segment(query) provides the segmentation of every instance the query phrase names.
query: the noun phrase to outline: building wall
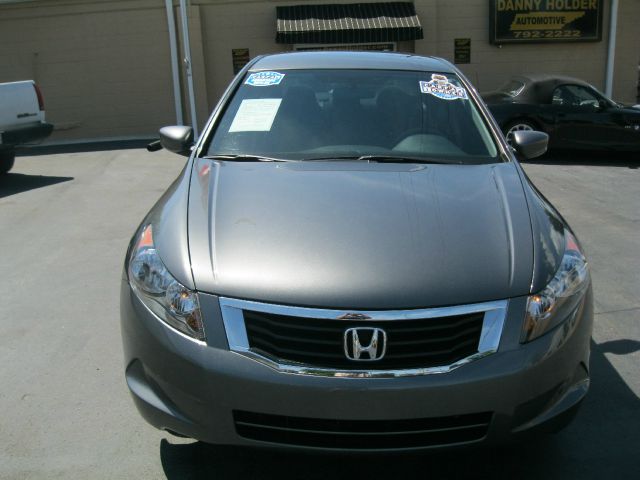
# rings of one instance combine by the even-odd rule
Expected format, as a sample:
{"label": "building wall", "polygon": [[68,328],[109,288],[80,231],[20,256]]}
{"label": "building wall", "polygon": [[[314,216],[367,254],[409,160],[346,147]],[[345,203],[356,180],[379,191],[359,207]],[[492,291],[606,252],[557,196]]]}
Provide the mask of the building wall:
{"label": "building wall", "polygon": [[122,137],[146,135],[174,119],[166,17],[162,1],[133,1],[113,2],[59,1],[32,2],[13,5],[0,5],[0,81],[34,79],[41,87],[44,94],[48,120],[55,124],[56,130],[52,138],[58,140],[85,138]]}
{"label": "building wall", "polygon": [[[604,91],[608,41],[610,0],[604,0],[602,41],[596,42],[536,44],[511,44],[499,46],[489,44],[489,0],[413,0],[424,31],[424,39],[415,41],[415,54],[439,56],[454,61],[454,38],[471,38],[471,63],[458,66],[480,90],[490,90],[500,86],[511,74],[540,72],[573,76],[583,79]],[[233,76],[231,58],[231,48],[249,48],[251,57],[264,53],[290,50],[290,46],[275,44],[275,7],[307,3],[322,3],[318,0],[271,1],[241,0],[191,0],[203,10],[203,23],[207,61],[208,95],[212,104],[219,97]],[[635,102],[637,85],[637,67],[640,58],[640,0],[620,0],[613,97],[619,101]],[[330,0],[330,3],[351,3],[364,0]],[[368,0],[372,2],[385,0]]]}
{"label": "building wall", "polygon": [[203,45],[206,67],[207,91],[210,102],[209,108],[213,108],[233,76],[232,49],[237,48],[248,48],[251,58],[263,54],[285,51],[291,49],[286,45],[275,44],[276,4],[272,2],[241,2],[199,2],[203,20]]}
{"label": "building wall", "polygon": [[163,125],[175,122],[172,92],[168,30],[163,2],[134,0],[102,2],[68,1],[23,2],[15,5],[0,5],[0,82],[33,79],[40,85],[44,95],[47,119],[56,126],[52,140],[65,140],[110,137],[147,136]]}
{"label": "building wall", "polygon": [[[455,38],[471,38],[471,64],[458,66],[474,83],[479,90],[490,90],[496,88],[510,75],[520,73],[544,73],[568,75],[583,79],[604,91],[610,19],[610,0],[604,1],[602,42],[531,44],[509,44],[498,46],[489,44],[489,0],[468,0],[461,2],[446,0],[415,0],[416,9],[425,31],[425,39],[416,42],[416,53],[424,55],[435,55],[453,61]],[[616,60],[614,73],[613,98],[625,102],[635,102],[637,87],[637,68],[640,61],[640,0],[619,0]]]}
{"label": "building wall", "polygon": [[620,101],[635,104],[638,100],[637,96],[640,85],[638,68],[640,64],[640,0],[620,0],[619,5],[616,45],[617,45],[615,62],[613,88],[613,97]]}
{"label": "building wall", "polygon": [[[606,38],[607,27],[603,31],[603,41],[585,43],[516,44],[494,45],[489,43],[490,34],[489,25],[489,0],[467,0],[463,2],[454,2],[446,0],[417,0],[416,5],[420,20],[432,18],[425,30],[425,39],[416,42],[416,53],[437,56],[454,61],[454,38],[471,38],[471,64],[458,65],[480,91],[489,90],[499,87],[511,74],[528,73],[538,73],[561,74],[577,77],[586,80],[598,88],[604,88],[604,82],[607,47]],[[604,23],[608,25],[607,7],[605,7]]]}
{"label": "building wall", "polygon": [[[39,0],[8,3],[0,0],[0,82],[34,78],[44,91],[48,119],[57,126],[52,141],[108,137],[153,136],[160,126],[175,123],[167,18],[164,0]],[[471,63],[459,66],[481,91],[496,88],[511,74],[533,72],[558,73],[582,78],[604,90],[610,0],[604,0],[603,37],[601,42],[568,44],[490,45],[489,40],[489,0],[415,0],[416,9],[424,30],[424,39],[400,44],[398,48],[426,55],[434,55],[453,60],[455,38],[471,38]],[[192,61],[198,123],[201,127],[233,76],[232,48],[248,48],[252,58],[260,54],[290,50],[292,46],[275,43],[276,7],[306,3],[320,3],[324,0],[190,0],[188,9],[191,37]],[[620,101],[635,102],[637,90],[637,68],[640,57],[640,0],[620,0],[613,97]],[[184,68],[181,79],[184,120],[190,120]],[[178,0],[174,0],[178,37],[181,33]],[[365,0],[325,0],[331,3],[352,3]]]}

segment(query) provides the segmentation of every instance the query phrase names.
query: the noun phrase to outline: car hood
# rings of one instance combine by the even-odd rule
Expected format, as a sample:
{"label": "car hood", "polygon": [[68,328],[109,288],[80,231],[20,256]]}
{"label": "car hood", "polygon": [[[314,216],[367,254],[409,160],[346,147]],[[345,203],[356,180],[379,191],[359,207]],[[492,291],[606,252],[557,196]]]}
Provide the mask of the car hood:
{"label": "car hood", "polygon": [[634,104],[626,102],[614,102],[620,107],[626,109],[640,109],[640,104]]}
{"label": "car hood", "polygon": [[621,105],[621,109],[624,113],[634,115],[632,116],[636,117],[640,114],[640,105],[630,105],[626,104],[628,105]]}
{"label": "car hood", "polygon": [[512,103],[515,103],[515,98],[503,92],[497,91],[490,91],[488,92],[480,92],[481,97],[486,104]]}
{"label": "car hood", "polygon": [[194,283],[198,290],[220,295],[274,303],[331,308],[366,309],[415,308],[473,303],[528,294],[531,285],[533,256],[531,224],[521,181],[514,164],[472,165],[428,165],[351,162],[293,162],[289,163],[231,162],[197,159],[192,171],[188,211],[188,236]]}

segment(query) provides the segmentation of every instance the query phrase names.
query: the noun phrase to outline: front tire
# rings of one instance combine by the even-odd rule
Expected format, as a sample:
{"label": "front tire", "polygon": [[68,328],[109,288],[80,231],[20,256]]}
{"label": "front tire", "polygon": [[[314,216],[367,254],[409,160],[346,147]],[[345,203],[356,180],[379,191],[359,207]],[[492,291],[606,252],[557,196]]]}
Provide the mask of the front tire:
{"label": "front tire", "polygon": [[11,148],[12,149],[0,150],[0,175],[7,174],[5,173],[9,172],[14,165],[15,159],[15,149]]}

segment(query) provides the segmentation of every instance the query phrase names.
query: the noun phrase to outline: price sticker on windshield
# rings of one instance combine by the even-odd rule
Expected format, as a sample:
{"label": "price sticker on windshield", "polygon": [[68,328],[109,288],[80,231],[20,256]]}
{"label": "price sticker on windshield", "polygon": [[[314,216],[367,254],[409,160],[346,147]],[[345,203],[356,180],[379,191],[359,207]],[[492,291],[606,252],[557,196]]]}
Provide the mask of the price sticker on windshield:
{"label": "price sticker on windshield", "polygon": [[229,133],[240,132],[257,132],[270,131],[275,118],[281,103],[282,99],[278,98],[267,98],[263,99],[247,99],[243,100],[229,129]]}

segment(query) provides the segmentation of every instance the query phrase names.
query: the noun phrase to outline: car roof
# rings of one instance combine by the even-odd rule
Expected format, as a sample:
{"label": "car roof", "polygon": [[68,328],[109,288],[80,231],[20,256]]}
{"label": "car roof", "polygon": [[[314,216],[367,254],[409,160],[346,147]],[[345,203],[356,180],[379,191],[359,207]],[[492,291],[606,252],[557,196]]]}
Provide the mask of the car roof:
{"label": "car roof", "polygon": [[392,70],[425,71],[433,71],[447,73],[456,73],[456,68],[444,59],[433,57],[425,57],[406,53],[386,52],[380,52],[313,51],[309,52],[292,52],[267,55],[258,58],[254,64],[250,67],[249,71],[281,70],[294,69],[369,69]]}
{"label": "car roof", "polygon": [[554,89],[561,85],[570,84],[593,88],[590,84],[582,80],[573,77],[558,75],[539,73],[527,74],[515,75],[511,77],[511,81],[519,81],[525,85],[524,90],[512,100],[516,103],[538,103],[547,104],[551,103]]}
{"label": "car roof", "polygon": [[590,87],[591,85],[586,81],[576,78],[568,76],[539,73],[529,74],[518,75],[511,77],[515,80],[519,80],[526,84],[542,83],[555,86],[563,84],[573,84]]}

